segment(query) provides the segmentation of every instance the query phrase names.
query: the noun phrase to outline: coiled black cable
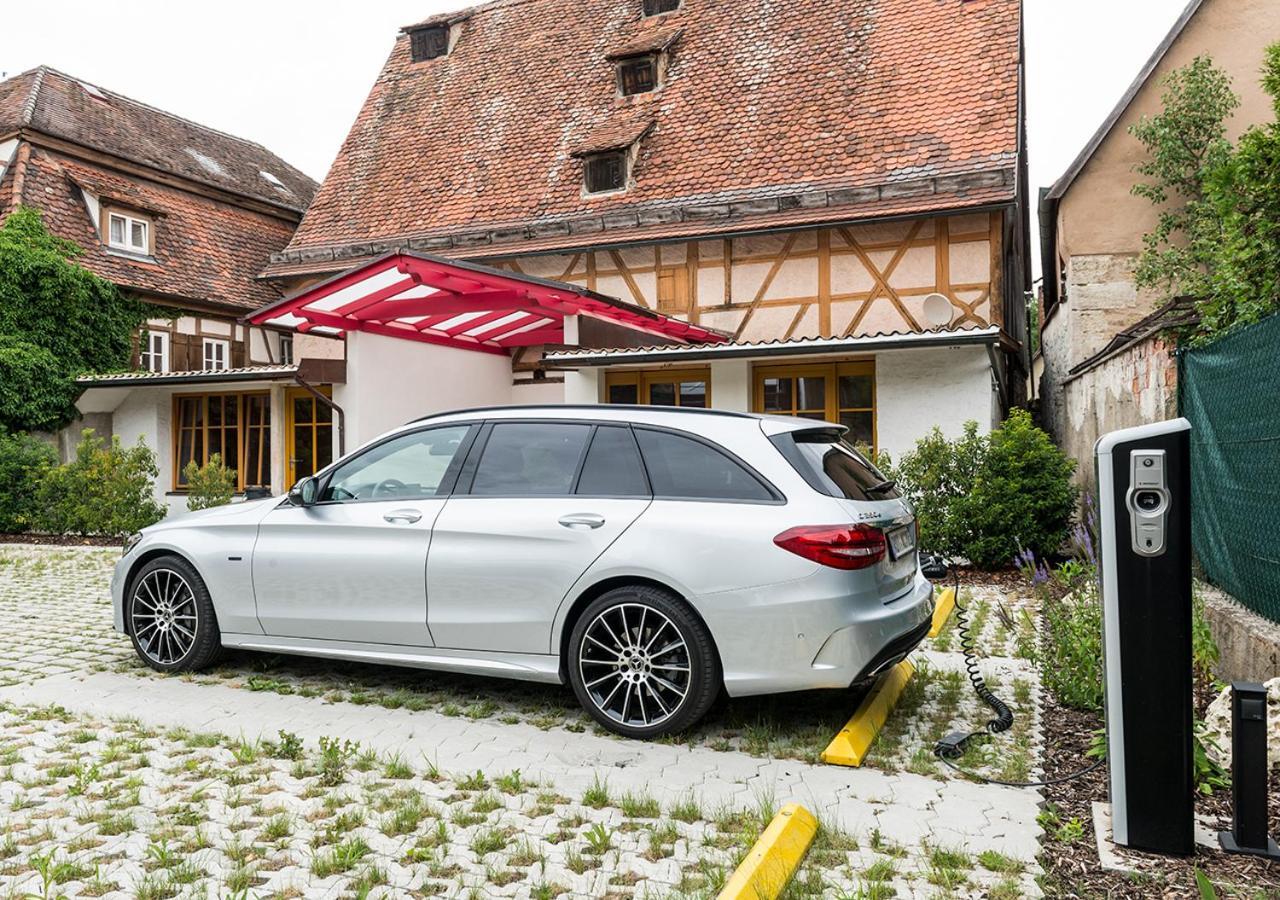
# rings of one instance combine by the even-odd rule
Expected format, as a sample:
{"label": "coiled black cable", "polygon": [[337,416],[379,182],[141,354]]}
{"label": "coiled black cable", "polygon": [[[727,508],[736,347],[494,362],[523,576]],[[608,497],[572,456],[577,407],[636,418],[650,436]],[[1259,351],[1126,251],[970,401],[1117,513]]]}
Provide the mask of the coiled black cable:
{"label": "coiled black cable", "polygon": [[1011,728],[1014,718],[1011,708],[988,688],[977,662],[966,607],[961,604],[959,576],[953,561],[946,560],[952,578],[957,622],[967,674],[977,696],[996,713],[996,717],[989,720],[981,731],[949,735],[935,745],[935,755],[947,766],[959,773],[985,783],[1019,788],[1051,786],[1071,781],[1090,773],[1106,763],[1105,758],[1099,758],[1085,768],[1055,778],[1029,782],[1015,782],[992,778],[960,768],[952,760],[963,754],[965,745],[974,738],[995,735]]}
{"label": "coiled black cable", "polygon": [[987,721],[984,732],[976,732],[970,736],[1001,733],[1012,727],[1014,718],[1011,708],[990,690],[981,672],[977,661],[968,618],[968,609],[960,603],[959,580],[955,568],[952,567],[954,599],[960,643],[965,662],[965,668],[974,691],[981,700],[996,713],[996,717]]}

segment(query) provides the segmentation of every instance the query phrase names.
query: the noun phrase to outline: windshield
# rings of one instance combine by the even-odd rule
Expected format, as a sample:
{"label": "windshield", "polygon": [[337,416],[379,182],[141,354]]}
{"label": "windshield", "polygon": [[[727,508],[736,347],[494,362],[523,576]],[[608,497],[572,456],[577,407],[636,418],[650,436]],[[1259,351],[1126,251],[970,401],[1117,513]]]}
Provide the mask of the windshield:
{"label": "windshield", "polygon": [[864,501],[879,501],[900,498],[900,493],[896,489],[874,465],[843,437],[842,432],[832,429],[816,429],[784,433],[774,437],[773,441],[804,478],[816,489],[831,496]]}

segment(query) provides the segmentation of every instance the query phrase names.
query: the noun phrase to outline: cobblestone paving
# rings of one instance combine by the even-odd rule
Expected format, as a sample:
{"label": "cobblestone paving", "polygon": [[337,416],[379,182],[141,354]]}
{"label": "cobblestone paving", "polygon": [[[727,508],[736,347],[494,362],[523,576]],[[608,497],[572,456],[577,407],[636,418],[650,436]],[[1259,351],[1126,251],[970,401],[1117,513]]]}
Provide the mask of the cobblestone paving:
{"label": "cobblestone paving", "polygon": [[[1,765],[15,767],[1,792],[0,832],[16,835],[0,847],[8,893],[41,893],[39,869],[61,866],[58,893],[89,895],[99,888],[74,855],[47,853],[89,831],[106,842],[83,848],[108,882],[139,897],[225,895],[243,889],[255,896],[473,895],[708,896],[760,828],[729,821],[795,798],[817,809],[828,826],[795,889],[802,896],[1022,896],[1035,894],[1038,794],[953,781],[919,751],[952,724],[979,725],[989,714],[972,705],[955,644],[918,653],[921,673],[874,754],[885,771],[849,770],[785,760],[800,747],[822,746],[852,709],[854,697],[831,703],[826,720],[811,709],[770,717],[771,704],[758,705],[749,726],[730,725],[744,710],[718,710],[717,720],[681,745],[646,745],[598,735],[573,708],[567,691],[435,674],[239,655],[208,675],[165,679],[136,664],[126,638],[111,632],[106,586],[116,554],[110,551],[0,548],[0,684],[8,708]],[[313,800],[329,808],[299,767],[244,748],[282,729],[295,731],[312,758],[322,738],[359,743],[365,761],[340,790],[359,793],[327,817],[349,827],[329,841]],[[1028,662],[1010,656],[983,663],[1018,710],[1017,753],[972,753],[961,764],[1009,775],[1031,773],[1035,765],[1038,682]],[[83,769],[50,776],[68,766],[120,769],[112,747],[143,739],[155,764],[117,775],[137,810],[134,822],[117,836],[78,819],[105,813],[108,799],[92,809]],[[458,787],[458,774],[436,782],[423,759],[451,773],[481,770],[490,782],[517,767],[538,784],[466,826],[474,800]],[[204,874],[181,869],[174,878],[164,846],[199,842],[187,831],[170,838],[172,793],[211,804],[197,819],[218,826],[223,840],[191,848],[182,859]],[[379,826],[388,796],[410,804],[410,787],[436,812],[393,849]],[[173,727],[238,734],[249,744],[191,747],[191,738],[154,733]],[[31,717],[51,703],[100,718],[92,724]],[[440,822],[450,831],[426,860],[405,855]],[[275,798],[240,821],[227,791]],[[505,834],[508,849],[491,858],[471,846],[486,829]],[[660,814],[628,817],[619,796],[657,799]],[[203,778],[167,771],[194,754],[209,776],[224,765],[228,778]],[[396,753],[414,773],[390,785],[377,772]],[[269,840],[267,824],[285,813],[295,823],[290,834]],[[350,866],[332,874],[314,859],[326,847]],[[544,815],[531,817],[539,792],[567,798]],[[594,825],[612,833],[611,850],[590,854]],[[671,838],[672,853],[652,861],[651,833]],[[981,588],[970,603],[997,608],[998,596]],[[529,866],[512,846],[524,841],[538,857]],[[338,818],[353,804],[363,811],[362,821]],[[615,799],[595,809],[601,783]],[[3,793],[15,779],[26,785],[21,796]],[[145,725],[119,724],[118,717],[135,714]],[[809,713],[805,734],[787,733]]]}

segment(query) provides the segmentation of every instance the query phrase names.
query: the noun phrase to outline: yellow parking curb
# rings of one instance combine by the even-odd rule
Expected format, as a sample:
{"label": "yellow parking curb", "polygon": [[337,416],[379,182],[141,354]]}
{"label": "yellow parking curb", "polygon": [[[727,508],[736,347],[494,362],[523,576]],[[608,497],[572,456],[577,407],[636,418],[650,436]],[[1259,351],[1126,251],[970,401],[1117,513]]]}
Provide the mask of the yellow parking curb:
{"label": "yellow parking curb", "polygon": [[937,637],[945,625],[955,607],[955,587],[948,587],[941,594],[935,606],[931,628],[928,634],[929,638]]}
{"label": "yellow parking curb", "polygon": [[779,896],[797,870],[815,837],[819,825],[813,814],[799,804],[792,803],[784,806],[773,819],[722,889],[718,896],[719,900],[772,900]]}
{"label": "yellow parking curb", "polygon": [[862,764],[872,743],[915,671],[913,664],[904,659],[886,673],[871,689],[850,719],[822,753],[820,757],[824,763],[856,767]]}

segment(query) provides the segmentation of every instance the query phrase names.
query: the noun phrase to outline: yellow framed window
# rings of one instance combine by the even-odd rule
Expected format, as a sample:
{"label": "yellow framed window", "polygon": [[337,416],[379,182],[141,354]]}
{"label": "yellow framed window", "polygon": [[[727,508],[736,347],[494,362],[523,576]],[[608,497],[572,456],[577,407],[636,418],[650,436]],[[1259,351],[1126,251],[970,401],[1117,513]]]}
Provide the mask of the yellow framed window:
{"label": "yellow framed window", "polygon": [[756,412],[788,415],[842,424],[848,428],[848,438],[852,443],[877,449],[875,405],[875,375],[874,360],[835,363],[780,366],[759,366],[754,369],[753,405]]}
{"label": "yellow framed window", "polygon": [[270,399],[268,393],[237,394],[178,394],[173,397],[173,427],[174,490],[183,490],[187,487],[184,469],[191,461],[203,467],[212,455],[219,454],[225,466],[236,473],[237,490],[242,491],[249,487],[270,487]]}
{"label": "yellow framed window", "polygon": [[[294,485],[300,478],[312,476],[333,461],[333,418],[332,409],[304,388],[290,388],[286,394],[286,485]],[[327,396],[330,390],[326,385],[317,389]]]}
{"label": "yellow framed window", "polygon": [[685,369],[657,370],[638,370],[611,372],[606,374],[606,403],[632,404],[697,408],[709,408],[711,400],[709,367]]}

